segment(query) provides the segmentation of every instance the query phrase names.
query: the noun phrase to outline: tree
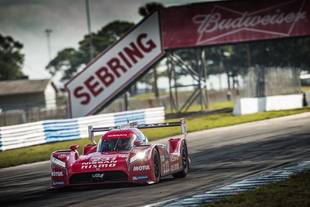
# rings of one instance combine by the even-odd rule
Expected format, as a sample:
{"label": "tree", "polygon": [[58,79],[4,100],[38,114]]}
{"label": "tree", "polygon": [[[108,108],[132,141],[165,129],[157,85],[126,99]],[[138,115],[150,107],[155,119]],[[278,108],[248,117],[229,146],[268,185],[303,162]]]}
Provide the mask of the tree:
{"label": "tree", "polygon": [[76,73],[78,69],[84,62],[83,54],[73,48],[66,48],[59,52],[58,52],[57,56],[52,60],[49,63],[46,67],[46,68],[52,76],[56,75],[56,73],[60,72],[64,73],[62,75],[61,81],[69,80]]}
{"label": "tree", "polygon": [[228,77],[232,78],[235,83],[238,75],[246,75],[249,67],[266,68],[271,68],[275,67],[284,68],[284,67],[295,68],[295,71],[303,70],[310,71],[310,37],[294,37],[292,38],[287,38],[271,40],[258,41],[228,45],[206,47],[205,49],[208,60],[212,60],[212,64],[208,68],[208,74],[227,73]]}
{"label": "tree", "polygon": [[252,64],[261,66],[266,67],[292,67],[299,68],[305,70],[309,70],[310,66],[310,50],[309,46],[310,42],[310,37],[295,37],[293,38],[289,38],[272,40],[256,42],[250,43],[249,45],[251,53]]}
{"label": "tree", "polygon": [[0,80],[12,80],[19,79],[24,77],[24,75],[21,70],[24,60],[24,55],[20,52],[23,47],[23,45],[19,42],[14,40],[12,37],[8,36],[2,36],[0,33]]}
{"label": "tree", "polygon": [[97,32],[90,35],[85,35],[83,39],[79,42],[79,46],[78,50],[71,48],[66,48],[59,52],[55,58],[49,62],[46,68],[52,76],[59,72],[63,72],[61,80],[64,81],[71,79],[78,70],[89,62],[90,57],[89,50],[89,42],[91,37],[94,49],[95,55],[97,55],[102,52],[115,42],[131,28],[134,24],[129,22],[123,21],[113,21],[102,28]]}
{"label": "tree", "polygon": [[[160,3],[154,2],[150,2],[152,3],[148,3],[143,6],[139,7],[138,12],[142,17],[145,17],[153,13],[154,12],[164,8],[164,6]],[[157,69],[159,65],[157,64],[156,63],[153,67],[153,79],[154,77],[153,86],[153,91],[155,95],[156,98],[159,98],[158,80],[158,76]]]}
{"label": "tree", "polygon": [[163,4],[156,2],[152,2],[148,3],[143,6],[139,7],[138,12],[142,17],[145,17],[151,14],[156,11],[160,11],[159,10],[164,8]]}
{"label": "tree", "polygon": [[79,42],[79,50],[84,54],[88,54],[84,57],[87,58],[85,61],[89,60],[89,46],[90,38],[92,38],[94,52],[96,56],[97,55],[102,52],[115,42],[121,37],[131,28],[134,26],[134,23],[123,21],[122,21],[117,20],[110,23],[109,23],[103,27],[96,33],[91,34],[91,36],[89,35],[84,36],[84,39]]}

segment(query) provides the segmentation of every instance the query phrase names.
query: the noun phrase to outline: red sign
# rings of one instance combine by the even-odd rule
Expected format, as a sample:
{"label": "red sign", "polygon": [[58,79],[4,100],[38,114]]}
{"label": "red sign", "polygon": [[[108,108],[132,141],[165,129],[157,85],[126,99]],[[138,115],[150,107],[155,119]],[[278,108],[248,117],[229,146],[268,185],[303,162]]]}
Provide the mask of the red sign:
{"label": "red sign", "polygon": [[269,39],[293,36],[310,35],[310,0],[272,0],[250,1],[242,0],[244,1],[230,1],[194,4],[186,6],[182,6],[172,7],[165,9],[161,12],[161,21],[163,46],[166,49],[188,47],[193,47],[203,45],[209,45],[247,41]]}

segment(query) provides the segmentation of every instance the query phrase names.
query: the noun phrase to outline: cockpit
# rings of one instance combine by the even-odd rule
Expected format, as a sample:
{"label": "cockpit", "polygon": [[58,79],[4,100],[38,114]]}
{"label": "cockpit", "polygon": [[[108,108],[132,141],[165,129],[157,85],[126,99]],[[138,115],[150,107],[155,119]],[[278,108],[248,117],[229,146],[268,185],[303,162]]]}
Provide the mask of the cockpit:
{"label": "cockpit", "polygon": [[135,144],[133,143],[138,143],[139,145],[143,145],[148,144],[148,140],[147,139],[144,135],[139,129],[131,128],[132,129],[117,130],[113,130],[109,131],[101,137],[101,138],[97,146],[97,151],[100,152],[122,151],[128,151],[132,149],[132,148]]}
{"label": "cockpit", "polygon": [[[133,146],[134,139],[133,137],[129,138],[124,138],[117,137],[113,138],[105,138],[101,139],[99,143],[97,148],[99,152],[103,152],[118,151],[126,151],[131,150],[131,149]],[[133,136],[135,136],[134,134]]]}

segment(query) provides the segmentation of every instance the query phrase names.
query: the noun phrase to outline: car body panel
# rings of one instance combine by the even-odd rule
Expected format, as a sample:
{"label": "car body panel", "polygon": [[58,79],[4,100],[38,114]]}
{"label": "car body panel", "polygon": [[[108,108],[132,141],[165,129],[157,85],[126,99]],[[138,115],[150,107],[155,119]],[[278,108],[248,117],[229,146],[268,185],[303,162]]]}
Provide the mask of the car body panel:
{"label": "car body panel", "polygon": [[[185,137],[181,138],[175,138],[168,140],[168,145],[160,144],[152,144],[141,142],[141,145],[137,146],[133,145],[130,150],[118,151],[111,151],[103,152],[98,150],[100,145],[91,144],[84,146],[83,155],[80,156],[75,146],[68,150],[56,151],[51,154],[51,184],[52,188],[60,188],[69,186],[121,182],[138,183],[149,184],[156,183],[156,178],[154,172],[155,168],[153,159],[154,153],[158,153],[160,160],[160,173],[161,177],[171,175],[182,170],[183,170],[182,162],[181,147],[183,142],[186,142]],[[115,137],[120,138],[125,138],[134,137],[134,141],[141,139],[140,131],[136,128],[128,128],[124,129],[115,129],[104,134],[101,138],[101,140],[108,139]]]}

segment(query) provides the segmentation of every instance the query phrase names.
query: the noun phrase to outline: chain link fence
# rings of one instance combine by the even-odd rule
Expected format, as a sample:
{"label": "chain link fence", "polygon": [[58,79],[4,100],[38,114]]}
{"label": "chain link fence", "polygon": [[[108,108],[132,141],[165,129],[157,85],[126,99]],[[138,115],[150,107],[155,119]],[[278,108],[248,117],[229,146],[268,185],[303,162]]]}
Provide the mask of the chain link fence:
{"label": "chain link fence", "polygon": [[295,68],[290,68],[286,67],[282,68],[278,67],[272,67],[266,68],[257,66],[249,68],[247,73],[244,77],[244,87],[242,90],[241,97],[261,97],[279,95],[293,94],[300,93],[300,87],[301,85],[299,77],[299,70]]}

